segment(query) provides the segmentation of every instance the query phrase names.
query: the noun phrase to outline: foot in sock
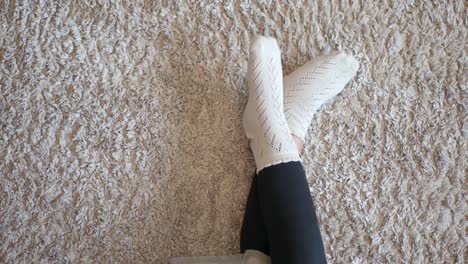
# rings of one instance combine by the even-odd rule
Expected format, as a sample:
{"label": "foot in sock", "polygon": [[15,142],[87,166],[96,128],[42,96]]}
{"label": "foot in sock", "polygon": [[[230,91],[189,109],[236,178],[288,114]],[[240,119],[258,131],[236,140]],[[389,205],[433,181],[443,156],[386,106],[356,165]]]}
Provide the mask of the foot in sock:
{"label": "foot in sock", "polygon": [[360,64],[354,57],[343,52],[339,52],[317,58],[301,67],[289,75],[284,78],[284,107],[286,119],[292,134],[298,137],[304,141],[305,135],[314,115],[321,105],[342,91],[345,86],[356,73]]}
{"label": "foot in sock", "polygon": [[273,165],[283,162],[294,161],[300,160],[298,151],[294,142],[284,114],[283,103],[283,87],[281,57],[280,51],[275,39],[266,37],[256,37],[251,45],[248,66],[248,77],[249,97],[243,118],[243,126],[250,143],[257,167],[257,173],[264,168]]}

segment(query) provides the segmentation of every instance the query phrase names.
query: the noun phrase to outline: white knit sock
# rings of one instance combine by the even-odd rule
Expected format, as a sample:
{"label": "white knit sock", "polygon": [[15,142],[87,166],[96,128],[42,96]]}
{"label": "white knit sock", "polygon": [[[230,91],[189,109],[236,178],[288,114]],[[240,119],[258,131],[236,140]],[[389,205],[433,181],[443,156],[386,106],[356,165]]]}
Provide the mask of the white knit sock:
{"label": "white knit sock", "polygon": [[251,147],[255,160],[257,169],[257,173],[266,167],[284,162],[301,160],[296,146],[292,138],[291,133],[284,115],[283,102],[283,87],[281,57],[280,51],[275,39],[266,37],[256,37],[251,45],[248,66],[248,77],[249,97],[243,118],[243,125],[247,136],[250,140]]}
{"label": "white knit sock", "polygon": [[301,67],[289,75],[284,78],[284,108],[287,121],[292,134],[304,140],[308,128],[314,115],[322,104],[342,91],[345,86],[356,73],[360,64],[354,57],[343,52],[338,52],[317,58]]}

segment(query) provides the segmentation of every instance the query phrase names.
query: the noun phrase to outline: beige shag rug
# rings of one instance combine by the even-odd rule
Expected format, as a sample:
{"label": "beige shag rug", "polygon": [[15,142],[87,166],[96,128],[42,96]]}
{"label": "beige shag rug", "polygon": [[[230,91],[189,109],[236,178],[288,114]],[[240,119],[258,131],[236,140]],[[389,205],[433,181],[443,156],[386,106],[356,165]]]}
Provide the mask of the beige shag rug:
{"label": "beige shag rug", "polygon": [[288,73],[315,56],[340,48],[353,53],[362,62],[358,74],[341,95],[320,110],[308,135],[305,162],[328,257],[330,263],[467,263],[467,162],[468,106],[467,67],[467,3],[462,0],[438,1],[376,1],[370,0],[348,1],[107,1],[24,1],[6,0],[0,2],[0,161],[0,263],[167,263],[170,257],[185,255],[216,255],[238,253],[240,227],[254,162],[241,126],[241,114],[246,102],[247,91],[245,79],[249,44],[254,33],[276,37],[281,47],[284,72]]}

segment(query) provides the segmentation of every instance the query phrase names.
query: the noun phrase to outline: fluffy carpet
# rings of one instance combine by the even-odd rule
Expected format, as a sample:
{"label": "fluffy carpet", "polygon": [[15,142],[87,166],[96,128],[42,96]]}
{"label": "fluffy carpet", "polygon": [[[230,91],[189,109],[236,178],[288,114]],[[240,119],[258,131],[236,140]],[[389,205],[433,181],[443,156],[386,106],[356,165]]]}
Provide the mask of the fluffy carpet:
{"label": "fluffy carpet", "polygon": [[246,66],[249,44],[254,33],[277,37],[281,50],[285,75],[315,56],[341,48],[355,55],[362,62],[358,74],[339,96],[317,114],[309,131],[304,159],[330,263],[467,263],[467,132],[467,6],[464,0],[440,1],[339,0],[327,1],[112,1],[29,1],[1,0],[0,5],[0,113],[1,117],[0,156],[0,263],[166,263],[170,257],[184,255],[216,255],[238,253],[240,227],[254,162],[241,126],[241,114],[246,103]]}

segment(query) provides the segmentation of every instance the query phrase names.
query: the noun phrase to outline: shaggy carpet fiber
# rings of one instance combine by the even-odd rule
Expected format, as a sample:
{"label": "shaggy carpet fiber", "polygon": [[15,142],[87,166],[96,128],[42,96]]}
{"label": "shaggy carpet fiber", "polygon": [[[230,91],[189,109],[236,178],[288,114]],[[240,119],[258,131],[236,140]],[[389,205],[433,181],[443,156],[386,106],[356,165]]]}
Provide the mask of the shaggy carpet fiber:
{"label": "shaggy carpet fiber", "polygon": [[467,263],[467,148],[467,3],[462,0],[438,1],[343,0],[323,1],[117,1],[29,1],[1,0],[0,5],[0,174],[0,263],[167,263],[170,257],[185,255],[224,255],[238,252],[240,226],[254,164],[241,124],[241,115],[247,99],[246,73],[249,43],[255,33],[276,37],[281,48],[284,73],[288,73],[315,56],[342,49],[354,54],[361,62],[358,74],[339,96],[323,107],[314,119],[308,134],[304,159],[330,263]]}

